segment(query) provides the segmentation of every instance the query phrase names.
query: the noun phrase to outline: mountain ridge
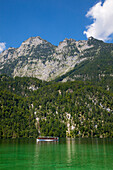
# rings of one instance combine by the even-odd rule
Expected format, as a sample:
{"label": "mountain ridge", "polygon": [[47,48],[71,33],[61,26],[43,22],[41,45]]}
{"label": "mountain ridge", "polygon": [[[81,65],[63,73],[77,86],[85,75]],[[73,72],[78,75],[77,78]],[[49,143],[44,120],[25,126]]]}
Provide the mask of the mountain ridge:
{"label": "mountain ridge", "polygon": [[97,40],[92,37],[88,38],[88,40],[81,40],[77,41],[71,38],[69,39],[65,38],[64,40],[60,42],[58,46],[54,46],[54,45],[38,36],[36,37],[31,37],[24,41],[19,48],[10,48],[4,51],[0,54],[0,74],[6,74],[15,77],[15,76],[24,77],[24,76],[29,77],[35,77],[42,80],[50,81],[55,79],[67,73],[72,70],[78,65],[84,62],[87,62],[92,61],[97,57],[104,51],[106,51],[110,49],[111,54],[113,50],[113,44],[109,44],[102,42],[104,41]]}

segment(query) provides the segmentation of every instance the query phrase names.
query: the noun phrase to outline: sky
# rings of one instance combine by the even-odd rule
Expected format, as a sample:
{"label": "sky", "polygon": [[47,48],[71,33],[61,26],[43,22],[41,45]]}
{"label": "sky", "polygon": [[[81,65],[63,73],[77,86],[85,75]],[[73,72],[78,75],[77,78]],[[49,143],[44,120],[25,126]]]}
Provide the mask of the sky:
{"label": "sky", "polygon": [[7,48],[12,47],[18,48],[22,42],[31,37],[39,36],[44,39],[55,45],[57,45],[66,38],[72,38],[76,40],[85,40],[92,35],[95,38],[100,39],[106,42],[113,42],[113,0],[0,0],[0,52]]}

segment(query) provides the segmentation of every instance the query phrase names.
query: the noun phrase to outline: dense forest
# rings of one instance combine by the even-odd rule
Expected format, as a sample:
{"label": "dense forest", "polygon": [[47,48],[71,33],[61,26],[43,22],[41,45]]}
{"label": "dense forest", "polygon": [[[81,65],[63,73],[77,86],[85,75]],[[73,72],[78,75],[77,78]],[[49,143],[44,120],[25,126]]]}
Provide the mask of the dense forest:
{"label": "dense forest", "polygon": [[40,135],[45,136],[73,137],[97,137],[101,138],[106,137],[113,137],[113,93],[112,84],[113,80],[104,76],[100,81],[96,82],[87,80],[83,81],[79,80],[64,82],[53,81],[49,82],[42,81],[35,78],[21,77],[23,78],[18,77],[12,78],[5,75],[1,75],[0,78],[0,138],[11,138],[30,137],[35,138]]}

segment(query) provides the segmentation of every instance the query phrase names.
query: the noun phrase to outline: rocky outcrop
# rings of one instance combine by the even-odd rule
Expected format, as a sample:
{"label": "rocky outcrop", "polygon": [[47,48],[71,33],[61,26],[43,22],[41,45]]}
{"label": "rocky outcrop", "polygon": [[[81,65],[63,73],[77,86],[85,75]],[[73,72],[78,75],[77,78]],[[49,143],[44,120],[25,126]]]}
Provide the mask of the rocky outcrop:
{"label": "rocky outcrop", "polygon": [[74,68],[76,64],[78,64],[84,61],[84,60],[88,60],[94,57],[94,56],[100,48],[98,45],[98,50],[95,47],[94,39],[92,37],[87,40],[83,40],[77,41],[73,39],[65,39],[64,41],[60,42],[58,46],[55,46],[45,40],[44,40],[38,36],[36,37],[32,37],[23,42],[19,48],[10,48],[4,51],[0,54],[0,74],[6,73],[7,74],[11,76],[17,76],[24,77],[22,76],[35,77],[44,80],[49,81],[54,79],[66,73]]}

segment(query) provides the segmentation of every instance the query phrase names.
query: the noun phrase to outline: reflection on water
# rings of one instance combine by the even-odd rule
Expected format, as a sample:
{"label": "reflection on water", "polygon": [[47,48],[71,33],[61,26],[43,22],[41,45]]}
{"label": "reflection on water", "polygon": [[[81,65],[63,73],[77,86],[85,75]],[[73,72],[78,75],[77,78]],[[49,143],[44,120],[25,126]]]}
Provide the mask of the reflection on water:
{"label": "reflection on water", "polygon": [[62,140],[61,138],[60,142],[55,143],[47,142],[41,142],[36,145],[35,159],[35,163],[37,163],[37,159],[39,163],[40,161],[40,165],[41,167],[43,163],[43,167],[51,167],[51,166],[58,169],[59,168],[64,168],[69,167],[67,168],[85,169],[108,169],[108,167],[112,167],[113,164],[112,163],[113,153],[110,151],[113,151],[113,141],[111,141],[108,139],[84,139],[78,138],[80,139],[70,139]]}
{"label": "reflection on water", "polygon": [[71,164],[73,159],[75,158],[76,160],[76,152],[75,141],[72,139],[67,139],[66,143],[67,147],[67,164]]}
{"label": "reflection on water", "polygon": [[62,139],[61,138],[59,142],[40,142],[36,143],[36,140],[30,139],[32,140],[0,140],[0,168],[6,170],[13,169],[18,170],[22,169],[23,170],[37,170],[54,169],[73,169],[88,170],[92,169],[93,170],[101,170],[99,169],[105,170],[112,169],[113,165],[113,140],[111,139],[83,139],[79,138],[81,139]]}
{"label": "reflection on water", "polygon": [[[79,168],[82,169],[86,168],[87,169],[103,169],[101,168],[108,170],[106,169],[110,169],[108,167],[113,166],[112,160],[113,158],[113,152],[112,154],[113,148],[112,141],[110,146],[110,141],[107,139],[101,139],[103,140],[97,139],[83,139],[79,138],[81,139],[67,139],[66,143],[67,149],[67,164],[73,167],[73,166],[79,169]],[[112,163],[112,166],[111,165]]]}
{"label": "reflection on water", "polygon": [[58,146],[59,142],[55,142],[57,141],[53,142],[36,142],[35,149],[34,165],[39,167],[42,168],[46,168],[47,166],[51,166],[50,167],[56,163],[59,158],[59,153],[57,144]]}

